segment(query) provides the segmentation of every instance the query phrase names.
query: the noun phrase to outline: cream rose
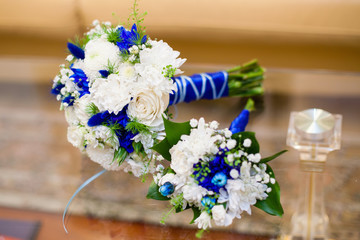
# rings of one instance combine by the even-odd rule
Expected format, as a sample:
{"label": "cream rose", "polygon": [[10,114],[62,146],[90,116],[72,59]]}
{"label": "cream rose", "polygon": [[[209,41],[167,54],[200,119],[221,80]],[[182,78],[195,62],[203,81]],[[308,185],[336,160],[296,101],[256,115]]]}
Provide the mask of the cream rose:
{"label": "cream rose", "polygon": [[143,89],[138,91],[134,98],[130,102],[128,106],[127,114],[131,119],[135,119],[141,123],[152,127],[156,127],[162,124],[163,120],[162,119],[162,115],[166,109],[169,103],[169,94],[156,91],[156,89]]}

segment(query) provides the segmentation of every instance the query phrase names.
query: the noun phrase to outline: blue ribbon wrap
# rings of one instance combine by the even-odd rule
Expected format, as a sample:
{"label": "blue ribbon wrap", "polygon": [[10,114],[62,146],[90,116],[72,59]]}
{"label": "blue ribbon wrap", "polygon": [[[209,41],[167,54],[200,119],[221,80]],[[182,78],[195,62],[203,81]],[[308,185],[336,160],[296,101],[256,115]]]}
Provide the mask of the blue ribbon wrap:
{"label": "blue ribbon wrap", "polygon": [[224,71],[209,73],[196,74],[192,76],[182,76],[173,78],[174,81],[177,87],[177,91],[171,94],[170,95],[170,101],[169,105],[174,105],[178,103],[185,102],[189,102],[198,100],[203,99],[210,99],[210,100],[228,96],[229,94],[228,81],[228,73]]}

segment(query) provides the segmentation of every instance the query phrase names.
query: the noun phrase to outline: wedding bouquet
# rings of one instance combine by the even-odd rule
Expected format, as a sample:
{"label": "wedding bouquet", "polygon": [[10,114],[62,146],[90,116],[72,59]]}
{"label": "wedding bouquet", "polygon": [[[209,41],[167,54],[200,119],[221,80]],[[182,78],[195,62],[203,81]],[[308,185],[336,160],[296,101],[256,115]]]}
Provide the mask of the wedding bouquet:
{"label": "wedding bouquet", "polygon": [[204,230],[210,227],[212,221],[219,226],[227,226],[231,224],[234,218],[240,218],[243,212],[250,214],[252,204],[270,214],[281,216],[283,212],[280,201],[280,190],[274,174],[268,162],[284,152],[280,152],[268,158],[262,158],[259,152],[259,145],[253,132],[244,132],[245,127],[248,121],[249,109],[247,108],[234,120],[229,129],[218,129],[219,124],[215,121],[206,124],[203,118],[183,123],[175,123],[164,119],[166,136],[164,140],[153,147],[162,157],[171,162],[169,167],[158,167],[158,172],[154,176],[154,180],[149,189],[147,198],[159,200],[169,200],[173,208],[166,216],[174,210],[180,212],[191,208],[195,216],[191,222],[197,224],[199,228]]}
{"label": "wedding bouquet", "polygon": [[177,74],[181,73],[180,67],[187,60],[179,58],[179,52],[175,51],[166,43],[162,41],[152,40],[145,34],[139,20],[128,30],[122,26],[113,26],[108,22],[93,21],[93,27],[76,44],[68,42],[68,49],[71,54],[66,58],[67,65],[63,64],[59,73],[54,79],[52,92],[61,103],[61,109],[65,110],[66,119],[69,124],[68,131],[68,141],[89,156],[91,160],[98,163],[107,170],[123,170],[138,176],[154,171],[153,154],[151,147],[157,142],[163,138],[163,115],[167,113],[168,106],[184,101],[188,102],[204,98],[214,99],[226,96],[244,96],[262,94],[261,84],[263,77],[263,69],[254,61],[228,71],[196,75],[189,77],[172,78]]}

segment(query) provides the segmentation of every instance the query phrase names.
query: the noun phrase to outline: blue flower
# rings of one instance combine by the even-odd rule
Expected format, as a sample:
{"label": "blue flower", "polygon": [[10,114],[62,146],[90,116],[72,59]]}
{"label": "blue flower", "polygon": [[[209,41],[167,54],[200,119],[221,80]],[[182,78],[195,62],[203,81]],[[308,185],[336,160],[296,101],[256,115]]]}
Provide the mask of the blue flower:
{"label": "blue flower", "polygon": [[195,171],[193,172],[193,176],[197,181],[199,185],[207,189],[207,190],[219,193],[220,189],[221,188],[226,185],[227,179],[231,179],[230,172],[233,167],[229,166],[224,159],[226,156],[226,149],[220,149],[219,153],[210,161],[208,162],[201,161],[193,166]]}
{"label": "blue flower", "polygon": [[169,182],[165,182],[161,187],[160,185],[159,192],[162,194],[160,195],[167,196],[173,193],[174,192],[174,188],[173,184],[172,184]]}
{"label": "blue flower", "polygon": [[210,213],[211,209],[215,206],[216,202],[215,198],[213,197],[206,196],[201,199],[201,203],[204,207],[207,212]]}
{"label": "blue flower", "polygon": [[247,124],[248,124],[249,116],[249,110],[245,109],[232,121],[232,122],[229,129],[233,134],[237,133],[242,132],[244,131]]}
{"label": "blue flower", "polygon": [[133,134],[131,131],[127,131],[126,128],[127,123],[130,121],[126,113],[127,109],[127,105],[117,114],[111,113],[111,114],[107,111],[95,114],[88,121],[88,126],[92,127],[100,125],[104,125],[107,126],[113,130],[118,140],[121,147],[125,148],[128,153],[132,153],[134,150],[132,143],[133,143],[133,137],[137,134]]}
{"label": "blue flower", "polygon": [[147,37],[145,34],[141,39],[141,37],[137,29],[136,23],[135,25],[134,23],[130,31],[126,30],[123,26],[118,29],[121,40],[120,42],[117,42],[117,46],[119,47],[120,51],[124,53],[128,53],[128,50],[131,46],[136,45],[140,45],[145,43],[147,39]]}
{"label": "blue flower", "polygon": [[69,105],[67,106],[72,106],[74,102],[75,98],[73,96],[69,95],[62,100],[63,103],[67,103]]}
{"label": "blue flower", "polygon": [[66,85],[59,83],[57,83],[54,88],[51,89],[51,93],[55,95],[56,95],[60,94],[61,89]]}
{"label": "blue flower", "polygon": [[227,178],[226,174],[222,172],[219,172],[215,174],[211,181],[211,183],[219,187],[221,187],[225,186],[227,182]]}
{"label": "blue flower", "polygon": [[79,59],[83,59],[85,58],[85,54],[83,49],[77,46],[76,45],[69,42],[67,44],[68,49],[73,56]]}
{"label": "blue flower", "polygon": [[109,74],[109,71],[105,70],[99,70],[99,72],[103,78],[107,78]]}
{"label": "blue flower", "polygon": [[74,79],[73,82],[80,88],[79,93],[80,93],[80,97],[84,96],[86,94],[90,94],[89,89],[89,83],[88,78],[82,69],[78,69],[70,67],[74,74],[69,77]]}

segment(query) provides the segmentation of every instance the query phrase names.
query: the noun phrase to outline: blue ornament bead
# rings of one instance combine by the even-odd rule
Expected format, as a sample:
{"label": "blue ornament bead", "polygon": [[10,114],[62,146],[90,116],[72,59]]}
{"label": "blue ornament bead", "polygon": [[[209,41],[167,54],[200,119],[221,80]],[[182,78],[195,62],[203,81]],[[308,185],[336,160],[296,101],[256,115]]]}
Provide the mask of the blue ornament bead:
{"label": "blue ornament bead", "polygon": [[225,186],[227,182],[227,178],[226,174],[223,173],[223,172],[219,172],[215,174],[211,181],[211,183],[219,187],[221,187]]}
{"label": "blue ornament bead", "polygon": [[161,187],[160,185],[159,192],[162,194],[160,195],[167,196],[173,193],[174,192],[174,188],[173,184],[169,183],[171,182],[168,182],[164,183]]}

